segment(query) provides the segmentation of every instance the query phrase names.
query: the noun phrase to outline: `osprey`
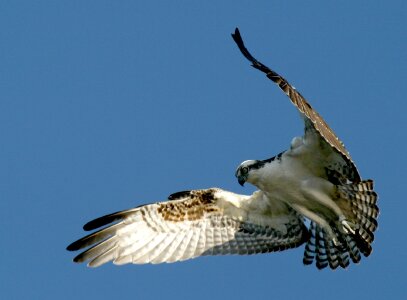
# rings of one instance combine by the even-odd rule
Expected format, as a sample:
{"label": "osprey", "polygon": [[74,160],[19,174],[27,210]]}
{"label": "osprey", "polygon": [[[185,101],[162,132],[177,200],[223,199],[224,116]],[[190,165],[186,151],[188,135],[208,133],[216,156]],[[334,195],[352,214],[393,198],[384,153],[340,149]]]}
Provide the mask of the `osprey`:
{"label": "osprey", "polygon": [[[233,38],[243,55],[251,62],[253,67],[263,72],[282,89],[302,115],[305,125],[305,135],[293,139],[289,149],[269,159],[244,161],[238,168],[235,175],[242,186],[247,181],[259,189],[251,195],[240,195],[217,188],[177,192],[169,196],[168,200],[121,211],[98,218],[84,225],[85,231],[98,230],[70,244],[66,250],[73,251],[88,248],[74,258],[74,262],[88,262],[89,267],[97,267],[110,261],[118,265],[129,263],[140,264],[182,261],[204,255],[247,254],[265,253],[298,247],[306,242],[303,263],[311,264],[315,261],[318,268],[346,268],[350,262],[358,263],[362,255],[369,256],[372,250],[373,234],[377,227],[377,218],[379,210],[376,205],[377,195],[373,190],[373,180],[362,180],[356,167],[344,145],[322,118],[293,86],[282,77],[255,59],[245,47],[237,27]],[[309,226],[304,222],[309,219]]]}

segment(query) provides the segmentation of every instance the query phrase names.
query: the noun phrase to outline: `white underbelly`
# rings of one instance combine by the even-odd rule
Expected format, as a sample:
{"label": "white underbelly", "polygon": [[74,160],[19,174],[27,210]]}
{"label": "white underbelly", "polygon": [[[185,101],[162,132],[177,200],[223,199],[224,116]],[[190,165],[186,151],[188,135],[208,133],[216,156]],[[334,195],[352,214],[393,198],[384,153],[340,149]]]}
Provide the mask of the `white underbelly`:
{"label": "white underbelly", "polygon": [[324,178],[318,176],[306,166],[302,165],[302,160],[294,157],[286,156],[278,163],[273,165],[267,172],[259,186],[259,188],[266,192],[270,198],[284,202],[305,216],[319,223],[318,216],[323,216],[330,219],[339,217],[343,214],[340,209],[333,200],[334,194],[334,185]]}

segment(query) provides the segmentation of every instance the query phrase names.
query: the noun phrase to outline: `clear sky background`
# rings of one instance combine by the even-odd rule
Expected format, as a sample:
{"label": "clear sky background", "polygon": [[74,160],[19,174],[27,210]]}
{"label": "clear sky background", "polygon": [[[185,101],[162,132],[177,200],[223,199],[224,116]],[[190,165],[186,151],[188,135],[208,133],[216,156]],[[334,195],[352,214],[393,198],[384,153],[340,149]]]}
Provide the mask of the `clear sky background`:
{"label": "clear sky background", "polygon": [[[407,299],[406,180],[406,100],[407,1],[190,1],[1,1],[0,6],[0,234],[1,240],[0,295],[2,299],[218,299],[317,299],[322,296],[331,299]],[[284,94],[261,73],[251,68],[229,36],[237,25],[254,56],[286,77],[325,118],[345,143],[364,178],[375,178],[381,212],[372,255],[346,270],[331,271],[302,266],[303,248],[268,255],[207,257],[176,264],[116,266],[109,264],[95,270],[72,263],[73,254],[64,250],[68,244],[83,235],[82,225],[93,218],[115,211],[165,199],[169,194],[180,190],[218,186],[238,193],[251,193],[253,188],[239,186],[234,176],[235,169],[243,160],[268,158],[288,147],[292,137],[303,134],[303,126],[298,114]]]}

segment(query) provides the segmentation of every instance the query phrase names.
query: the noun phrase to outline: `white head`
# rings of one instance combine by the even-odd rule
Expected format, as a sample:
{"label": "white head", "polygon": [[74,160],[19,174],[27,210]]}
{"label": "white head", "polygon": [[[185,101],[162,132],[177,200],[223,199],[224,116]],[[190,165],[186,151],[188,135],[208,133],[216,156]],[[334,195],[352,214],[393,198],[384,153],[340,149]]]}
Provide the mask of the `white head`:
{"label": "white head", "polygon": [[255,185],[254,180],[256,176],[253,176],[256,171],[264,166],[264,162],[263,161],[255,160],[249,160],[242,162],[237,169],[235,173],[235,175],[238,180],[239,184],[243,186],[246,181],[250,182],[251,183]]}

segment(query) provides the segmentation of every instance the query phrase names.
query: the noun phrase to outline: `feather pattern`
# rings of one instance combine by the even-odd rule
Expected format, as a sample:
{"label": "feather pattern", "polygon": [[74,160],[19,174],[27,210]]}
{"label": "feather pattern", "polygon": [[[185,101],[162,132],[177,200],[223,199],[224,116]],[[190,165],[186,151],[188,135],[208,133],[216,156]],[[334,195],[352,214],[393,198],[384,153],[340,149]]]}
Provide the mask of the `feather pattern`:
{"label": "feather pattern", "polygon": [[[244,254],[251,254],[277,251],[297,247],[306,241],[308,237],[308,231],[302,220],[292,209],[285,207],[279,210],[271,211],[269,206],[265,205],[258,206],[254,200],[258,200],[262,204],[267,203],[268,199],[262,192],[256,192],[251,196],[243,196],[217,189],[185,191],[177,197],[170,196],[173,200],[148,205],[108,215],[87,223],[84,227],[88,229],[95,229],[99,224],[108,226],[80,239],[68,246],[68,250],[74,251],[90,247],[74,258],[75,263],[88,261],[88,266],[97,267],[112,260],[116,264],[132,263],[137,264],[171,262],[179,261],[205,255]],[[267,216],[274,216],[269,222]],[[109,220],[116,223],[109,226]]]}
{"label": "feather pattern", "polygon": [[373,190],[373,180],[362,180],[356,167],[344,145],[325,121],[312,107],[304,97],[283,77],[275,72],[252,56],[245,46],[237,27],[232,36],[243,55],[251,62],[253,67],[266,74],[289,98],[303,116],[305,131],[304,136],[293,139],[290,149],[282,153],[278,163],[274,160],[265,160],[253,163],[243,163],[240,167],[250,169],[253,175],[246,180],[273,196],[280,199],[311,220],[310,231],[310,238],[305,246],[303,264],[312,264],[314,261],[320,270],[329,266],[334,270],[339,266],[344,268],[348,266],[350,259],[356,263],[360,261],[360,252],[365,256],[371,255],[371,244],[374,239],[373,233],[377,227],[377,218],[379,210],[376,204],[377,195]]}
{"label": "feather pattern", "polygon": [[[374,239],[374,232],[377,227],[377,222],[375,218],[378,216],[378,209],[376,205],[377,196],[373,191],[373,181],[368,180],[355,184],[341,185],[337,187],[339,192],[338,196],[340,200],[345,200],[352,209],[349,218],[354,224],[356,228],[354,233],[344,232],[339,225],[333,227],[335,236],[340,243],[339,245],[334,245],[333,240],[328,238],[323,229],[314,222],[311,222],[311,237],[308,241],[304,251],[304,264],[312,264],[315,258],[318,269],[325,268],[328,264],[333,270],[339,266],[346,268],[349,264],[349,257],[354,263],[358,263],[361,259],[360,252],[365,256],[369,256],[372,250],[371,245]],[[363,205],[359,202],[355,202],[355,198],[358,200],[363,199]]]}
{"label": "feather pattern", "polygon": [[[261,71],[284,92],[302,115],[304,122],[304,135],[293,139],[289,149],[269,159],[244,161],[237,170],[236,175],[241,186],[247,181],[260,189],[249,196],[235,194],[216,188],[176,192],[169,196],[167,201],[141,206],[100,217],[84,225],[84,230],[93,232],[66,247],[71,251],[83,250],[74,258],[74,262],[88,262],[89,267],[97,267],[111,261],[119,265],[130,263],[135,264],[173,262],[194,258],[199,256],[233,254],[246,255],[284,250],[297,247],[306,242],[302,263],[309,265],[315,263],[317,269],[347,267],[351,262],[358,263],[361,259],[361,255],[370,256],[379,210],[372,180],[362,180],[356,167],[344,145],[324,120],[295,88],[284,78],[254,58],[246,48],[238,29],[231,35],[244,56],[251,62],[253,67]],[[309,230],[304,223],[305,217],[310,220]]]}
{"label": "feather pattern", "polygon": [[[305,120],[305,128],[314,128],[327,144],[328,143],[335,151],[341,155],[352,177],[348,177],[353,181],[360,181],[360,175],[349,153],[345,147],[342,141],[338,138],[334,132],[317,111],[315,111],[305,98],[283,77],[253,57],[245,46],[242,38],[238,29],[236,28],[235,32],[232,36],[243,55],[251,62],[253,67],[266,74],[267,77],[279,86],[281,90],[285,93],[303,116]],[[313,125],[309,127],[308,123]]]}

